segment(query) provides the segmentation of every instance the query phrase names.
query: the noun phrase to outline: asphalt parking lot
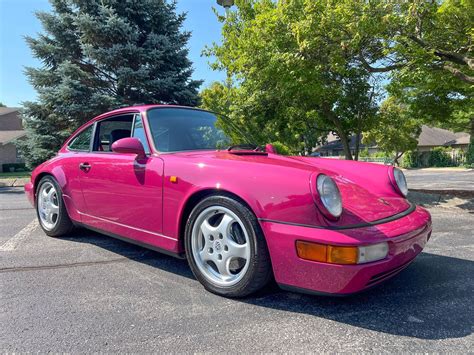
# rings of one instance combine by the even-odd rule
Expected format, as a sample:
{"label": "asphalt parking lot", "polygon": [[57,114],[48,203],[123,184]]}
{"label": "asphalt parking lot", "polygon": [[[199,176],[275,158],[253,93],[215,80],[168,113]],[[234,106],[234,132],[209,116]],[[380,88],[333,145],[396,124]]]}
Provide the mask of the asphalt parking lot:
{"label": "asphalt parking lot", "polygon": [[447,191],[451,190],[466,191],[470,191],[474,192],[474,170],[428,169],[413,169],[404,171],[408,184],[411,189],[428,190],[440,190]]}
{"label": "asphalt parking lot", "polygon": [[92,232],[81,230],[63,239],[50,238],[43,234],[35,221],[35,211],[29,206],[21,189],[5,188],[0,190],[0,351],[5,352],[273,352],[315,351],[322,352],[472,352],[474,348],[474,211],[469,208],[429,207],[433,217],[434,232],[428,246],[413,264],[395,278],[375,289],[350,298],[333,298],[310,296],[286,292],[272,287],[257,295],[243,300],[230,300],[207,293],[193,277],[186,262],[138,247]]}

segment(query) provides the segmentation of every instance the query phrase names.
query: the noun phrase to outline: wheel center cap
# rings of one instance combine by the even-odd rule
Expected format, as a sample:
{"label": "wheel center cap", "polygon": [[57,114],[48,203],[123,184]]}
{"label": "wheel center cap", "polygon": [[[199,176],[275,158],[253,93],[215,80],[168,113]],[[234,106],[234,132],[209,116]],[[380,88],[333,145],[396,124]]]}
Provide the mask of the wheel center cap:
{"label": "wheel center cap", "polygon": [[217,239],[214,243],[214,249],[217,251],[221,251],[222,247],[222,245],[220,241],[218,240]]}

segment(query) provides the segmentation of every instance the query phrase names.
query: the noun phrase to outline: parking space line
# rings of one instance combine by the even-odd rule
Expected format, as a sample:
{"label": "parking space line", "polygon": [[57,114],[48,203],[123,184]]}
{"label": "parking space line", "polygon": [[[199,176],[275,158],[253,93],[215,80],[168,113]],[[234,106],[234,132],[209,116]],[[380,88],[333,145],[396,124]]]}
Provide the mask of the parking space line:
{"label": "parking space line", "polygon": [[4,243],[4,244],[0,246],[0,252],[5,251],[12,251],[16,249],[16,248],[19,244],[21,242],[29,236],[38,226],[39,225],[37,219],[34,219],[34,220],[21,230],[15,235]]}

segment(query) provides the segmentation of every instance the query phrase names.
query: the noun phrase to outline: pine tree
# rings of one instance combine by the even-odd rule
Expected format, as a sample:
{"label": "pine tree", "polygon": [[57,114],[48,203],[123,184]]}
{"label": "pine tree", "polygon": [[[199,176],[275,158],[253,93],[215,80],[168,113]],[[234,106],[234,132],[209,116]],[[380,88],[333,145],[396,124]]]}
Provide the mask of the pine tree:
{"label": "pine tree", "polygon": [[26,68],[26,75],[38,94],[37,102],[24,102],[23,117],[28,139],[18,144],[28,166],[33,167],[51,157],[75,128],[95,116],[109,110],[138,103],[168,103],[194,106],[198,104],[198,88],[202,81],[191,80],[192,64],[187,57],[188,52],[186,45],[191,33],[181,30],[185,15],[176,13],[176,3],[164,0],[51,0],[52,12],[40,12],[36,14],[45,31],[34,38],[27,36],[26,40],[36,58],[40,59],[42,66],[38,68]]}

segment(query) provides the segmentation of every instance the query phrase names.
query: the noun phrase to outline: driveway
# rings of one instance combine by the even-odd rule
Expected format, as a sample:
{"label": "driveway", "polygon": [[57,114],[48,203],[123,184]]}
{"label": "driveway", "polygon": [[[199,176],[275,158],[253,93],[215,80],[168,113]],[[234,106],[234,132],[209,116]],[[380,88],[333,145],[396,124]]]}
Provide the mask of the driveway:
{"label": "driveway", "polygon": [[271,287],[255,296],[240,300],[225,299],[206,292],[193,277],[185,261],[176,259],[91,232],[80,230],[63,239],[47,238],[34,221],[35,213],[27,203],[20,189],[0,189],[0,349],[4,352],[291,352],[299,351],[311,352],[472,352],[474,341],[474,240],[473,235],[474,215],[461,208],[429,207],[433,217],[434,231],[427,248],[413,264],[392,280],[368,292],[348,298],[318,297],[286,292]]}

